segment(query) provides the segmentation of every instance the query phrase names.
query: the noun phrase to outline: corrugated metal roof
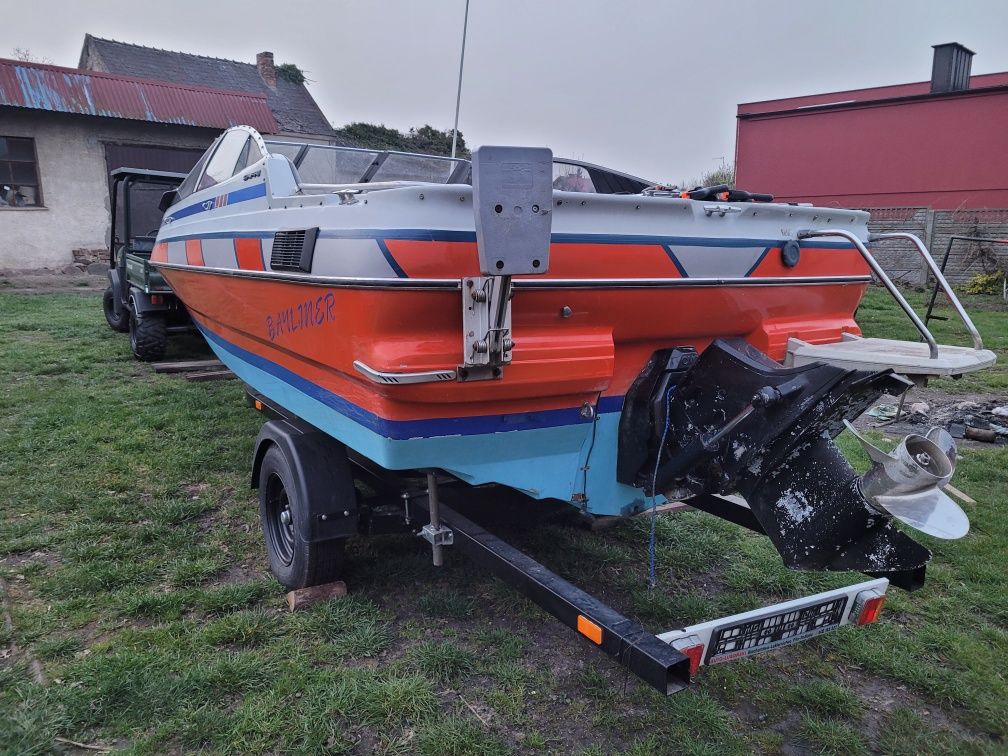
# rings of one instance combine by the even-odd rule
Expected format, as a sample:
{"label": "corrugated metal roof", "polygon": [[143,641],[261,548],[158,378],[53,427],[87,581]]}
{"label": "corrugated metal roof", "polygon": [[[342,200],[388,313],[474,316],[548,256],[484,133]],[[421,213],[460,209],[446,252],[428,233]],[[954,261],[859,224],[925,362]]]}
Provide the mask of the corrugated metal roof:
{"label": "corrugated metal roof", "polygon": [[288,81],[278,75],[274,86],[269,86],[263,81],[256,64],[147,47],[95,37],[89,34],[85,38],[79,65],[81,69],[107,72],[111,74],[161,80],[181,85],[227,89],[232,91],[264,95],[281,131],[323,136],[333,142],[343,142],[350,146],[357,146],[335,136],[331,125],[305,86]]}
{"label": "corrugated metal roof", "polygon": [[246,124],[268,134],[278,131],[278,125],[264,96],[260,95],[184,85],[4,59],[0,59],[0,105],[76,114],[223,129],[235,125]]}

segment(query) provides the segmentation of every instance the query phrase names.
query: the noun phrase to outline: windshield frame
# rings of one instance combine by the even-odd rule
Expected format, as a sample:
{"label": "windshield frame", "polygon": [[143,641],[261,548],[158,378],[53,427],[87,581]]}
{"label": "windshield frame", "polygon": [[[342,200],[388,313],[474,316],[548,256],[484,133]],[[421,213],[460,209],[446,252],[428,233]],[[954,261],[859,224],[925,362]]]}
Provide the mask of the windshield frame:
{"label": "windshield frame", "polygon": [[[446,184],[465,183],[471,172],[471,161],[465,158],[392,150],[387,150],[298,142],[283,140],[264,139],[267,150],[273,145],[298,148],[294,157],[290,159],[295,168],[299,168],[311,149],[323,149],[345,152],[364,153],[374,156],[368,166],[356,181],[342,182],[348,184],[357,184],[370,183],[390,156],[402,156],[427,160],[433,160],[456,164],[449,172],[447,178],[442,182],[430,181],[430,183],[441,183]],[[270,151],[269,154],[283,154]]]}

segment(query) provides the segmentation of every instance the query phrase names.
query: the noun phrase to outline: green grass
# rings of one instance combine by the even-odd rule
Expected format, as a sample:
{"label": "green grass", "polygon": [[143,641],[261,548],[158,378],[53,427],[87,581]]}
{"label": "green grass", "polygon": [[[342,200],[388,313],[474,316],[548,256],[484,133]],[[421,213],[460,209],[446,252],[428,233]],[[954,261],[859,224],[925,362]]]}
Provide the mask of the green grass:
{"label": "green grass", "polygon": [[[999,356],[998,363],[993,368],[968,375],[957,380],[943,379],[931,382],[931,386],[952,393],[983,392],[1005,392],[1008,388],[1008,359],[1003,358],[1008,352],[1008,306],[999,296],[973,296],[964,298],[964,305],[984,341],[984,347],[995,351]],[[919,335],[911,322],[884,289],[871,287],[857,311],[857,320],[866,336],[919,341]],[[972,341],[966,329],[940,292],[933,314],[945,320],[933,319],[927,324],[939,344],[955,344],[972,346]],[[908,301],[923,319],[931,292],[903,291]]]}
{"label": "green grass", "polygon": [[[434,569],[423,542],[409,535],[356,542],[349,547],[348,597],[292,614],[286,610],[282,590],[268,574],[247,467],[260,418],[244,407],[237,382],[191,384],[132,361],[125,338],[106,329],[96,297],[0,295],[0,568],[12,607],[13,633],[0,630],[0,753],[45,753],[62,750],[58,737],[134,752],[302,752],[420,754],[572,753],[597,754],[801,752],[1003,753],[1008,735],[1008,570],[1008,526],[1002,511],[1008,486],[1008,449],[964,450],[955,482],[979,502],[966,507],[974,528],[958,542],[925,541],[936,552],[925,587],[913,595],[891,590],[883,621],[875,627],[845,630],[754,660],[705,670],[690,690],[667,698],[650,689],[557,622],[450,550],[444,568]],[[645,517],[597,534],[545,520],[507,536],[556,570],[656,631],[849,582],[854,576],[788,572],[768,541],[694,511],[658,519],[658,589],[647,589]],[[1008,315],[994,299],[968,303],[987,342],[1003,360],[995,371],[938,385],[952,391],[1005,392],[1008,387]],[[871,291],[858,316],[867,335],[912,338],[912,331],[882,292]],[[940,339],[962,338],[953,322],[935,322]],[[856,465],[866,461],[851,438],[840,443]],[[34,681],[28,655],[46,672],[43,685]]]}

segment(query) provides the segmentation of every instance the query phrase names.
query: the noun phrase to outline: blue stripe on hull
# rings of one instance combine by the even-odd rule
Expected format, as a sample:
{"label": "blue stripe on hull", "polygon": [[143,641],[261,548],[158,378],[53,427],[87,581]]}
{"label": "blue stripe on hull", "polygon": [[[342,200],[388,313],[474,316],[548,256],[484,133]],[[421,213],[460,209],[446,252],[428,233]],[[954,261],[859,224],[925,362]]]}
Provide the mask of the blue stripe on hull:
{"label": "blue stripe on hull", "polygon": [[615,474],[619,410],[598,414],[593,440],[592,427],[574,410],[579,422],[518,429],[476,432],[472,429],[466,434],[396,438],[377,431],[358,414],[348,414],[325,396],[335,396],[266,360],[247,352],[200,326],[214,352],[241,380],[273,402],[305,420],[387,469],[440,468],[471,484],[499,483],[519,490],[534,498],[571,501],[575,493],[587,494],[586,509],[593,514],[614,515],[638,511],[646,504],[641,490],[616,483]]}
{"label": "blue stripe on hull", "polygon": [[222,204],[216,203],[219,198],[215,197],[180,208],[172,212],[170,216],[166,217],[162,225],[201,213],[242,202],[266,196],[266,184],[261,182],[221,195],[224,199]]}

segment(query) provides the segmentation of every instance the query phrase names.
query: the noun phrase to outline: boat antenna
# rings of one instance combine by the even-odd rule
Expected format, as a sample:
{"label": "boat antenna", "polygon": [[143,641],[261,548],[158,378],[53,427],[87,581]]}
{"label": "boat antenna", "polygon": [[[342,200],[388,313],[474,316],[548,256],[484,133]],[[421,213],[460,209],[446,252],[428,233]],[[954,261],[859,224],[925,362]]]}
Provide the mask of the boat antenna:
{"label": "boat antenna", "polygon": [[469,0],[466,0],[462,42],[461,49],[456,103],[454,125],[452,139],[451,158],[454,159],[456,155],[457,136],[463,71],[469,7]]}

